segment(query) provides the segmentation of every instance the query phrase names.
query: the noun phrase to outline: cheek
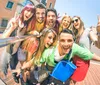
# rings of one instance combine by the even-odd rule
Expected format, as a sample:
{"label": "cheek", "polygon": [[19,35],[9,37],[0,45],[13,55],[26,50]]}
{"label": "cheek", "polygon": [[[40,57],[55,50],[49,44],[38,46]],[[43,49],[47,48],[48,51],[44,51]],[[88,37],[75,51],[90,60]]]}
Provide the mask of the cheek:
{"label": "cheek", "polygon": [[46,44],[50,41],[48,39],[45,39],[44,43]]}
{"label": "cheek", "polygon": [[72,47],[73,43],[69,43],[69,46]]}
{"label": "cheek", "polygon": [[35,14],[30,14],[30,19],[33,15]]}

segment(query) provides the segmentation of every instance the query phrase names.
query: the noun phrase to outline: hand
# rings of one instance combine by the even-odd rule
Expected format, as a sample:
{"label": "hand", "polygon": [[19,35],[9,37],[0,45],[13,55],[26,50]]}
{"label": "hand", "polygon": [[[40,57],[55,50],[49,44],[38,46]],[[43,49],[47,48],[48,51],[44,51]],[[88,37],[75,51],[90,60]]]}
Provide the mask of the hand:
{"label": "hand", "polygon": [[100,15],[98,15],[98,22],[97,29],[97,33],[100,33]]}
{"label": "hand", "polygon": [[15,69],[17,70],[12,70],[12,73],[17,73],[16,77],[17,76],[18,77],[20,75],[21,71],[20,69]]}
{"label": "hand", "polygon": [[11,23],[11,27],[14,29],[16,29],[16,28],[18,25],[19,16],[16,12],[14,16],[11,20],[10,23]]}
{"label": "hand", "polygon": [[100,15],[98,15],[97,18],[98,18],[98,22],[100,22]]}
{"label": "hand", "polygon": [[21,36],[25,34],[26,30],[26,28],[21,28],[23,29],[18,29],[17,32],[17,36]]}

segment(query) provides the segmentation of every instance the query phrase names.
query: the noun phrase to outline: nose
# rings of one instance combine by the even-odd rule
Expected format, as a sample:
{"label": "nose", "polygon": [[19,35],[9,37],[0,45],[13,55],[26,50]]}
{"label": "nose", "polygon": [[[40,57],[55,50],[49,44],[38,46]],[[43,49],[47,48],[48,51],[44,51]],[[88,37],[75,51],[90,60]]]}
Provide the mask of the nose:
{"label": "nose", "polygon": [[53,39],[50,39],[50,43],[52,44],[53,43]]}
{"label": "nose", "polygon": [[64,41],[64,46],[67,47],[68,47],[70,43],[67,41],[65,43]]}
{"label": "nose", "polygon": [[30,11],[26,14],[30,16],[32,13],[31,11]]}
{"label": "nose", "polygon": [[51,17],[50,15],[50,19],[53,19],[52,15]]}

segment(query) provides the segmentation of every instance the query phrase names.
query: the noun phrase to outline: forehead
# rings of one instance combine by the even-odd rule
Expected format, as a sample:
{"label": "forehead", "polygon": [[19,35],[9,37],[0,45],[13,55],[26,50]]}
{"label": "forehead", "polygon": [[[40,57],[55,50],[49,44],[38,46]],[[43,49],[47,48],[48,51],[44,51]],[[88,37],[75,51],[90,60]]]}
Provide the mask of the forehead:
{"label": "forehead", "polygon": [[73,17],[73,20],[78,19],[78,17]]}
{"label": "forehead", "polygon": [[66,17],[62,19],[65,20],[69,20],[70,21],[71,20],[70,17]]}
{"label": "forehead", "polygon": [[44,12],[47,11],[43,8],[36,8],[36,12]]}
{"label": "forehead", "polygon": [[45,38],[52,37],[54,38],[55,36],[56,35],[52,32],[48,32],[47,34],[46,32]]}
{"label": "forehead", "polygon": [[49,11],[47,14],[47,16],[50,15],[55,15],[56,17],[56,15],[53,11]]}
{"label": "forehead", "polygon": [[73,35],[68,33],[61,33],[59,37],[61,39],[66,39],[64,40],[69,39],[73,39]]}

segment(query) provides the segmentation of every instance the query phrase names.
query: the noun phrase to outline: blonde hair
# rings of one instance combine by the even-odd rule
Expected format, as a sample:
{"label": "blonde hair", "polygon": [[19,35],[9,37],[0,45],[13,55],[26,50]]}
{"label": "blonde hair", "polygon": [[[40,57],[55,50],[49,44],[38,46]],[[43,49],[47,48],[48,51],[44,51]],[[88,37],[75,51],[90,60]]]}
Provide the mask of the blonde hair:
{"label": "blonde hair", "polygon": [[62,22],[65,18],[69,18],[70,19],[70,23],[68,27],[66,28],[69,29],[70,29],[71,23],[72,20],[70,16],[66,15],[64,15],[60,23],[59,32],[60,33],[63,29]]}
{"label": "blonde hair", "polygon": [[48,33],[52,32],[55,36],[54,41],[52,45],[53,46],[55,46],[57,41],[57,35],[55,31],[54,32],[53,28],[48,28],[50,29],[46,28],[40,33],[40,39],[39,46],[36,53],[34,57],[34,64],[40,64],[39,61],[40,63],[40,59],[43,52],[45,48],[44,40],[45,38],[48,34]]}

